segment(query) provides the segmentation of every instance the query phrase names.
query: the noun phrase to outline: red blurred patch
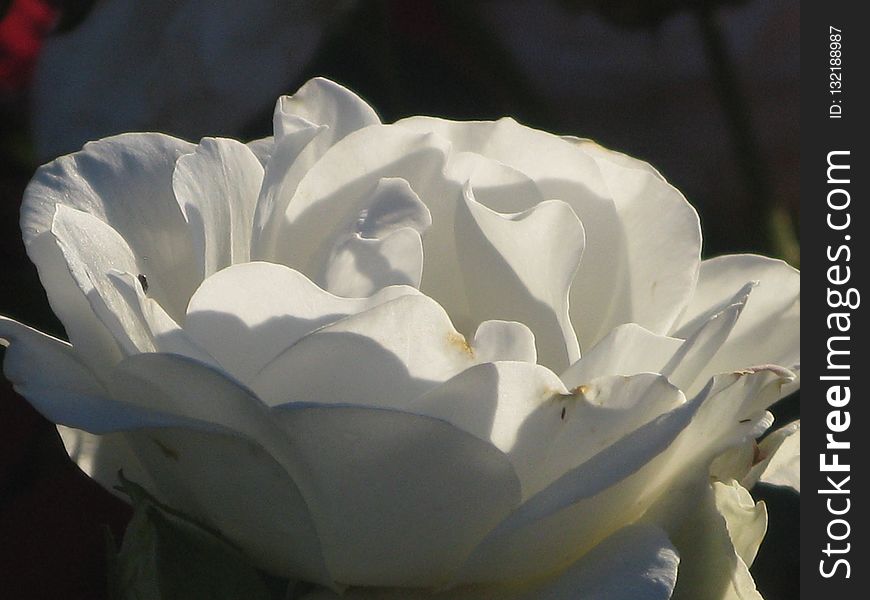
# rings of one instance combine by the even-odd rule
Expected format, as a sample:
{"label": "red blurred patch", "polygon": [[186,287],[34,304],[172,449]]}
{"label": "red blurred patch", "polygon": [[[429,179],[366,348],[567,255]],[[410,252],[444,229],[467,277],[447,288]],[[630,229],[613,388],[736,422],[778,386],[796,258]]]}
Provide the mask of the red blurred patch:
{"label": "red blurred patch", "polygon": [[44,0],[13,0],[5,16],[0,23],[0,92],[8,93],[17,91],[26,87],[33,72],[43,39],[50,31],[56,21],[57,10]]}

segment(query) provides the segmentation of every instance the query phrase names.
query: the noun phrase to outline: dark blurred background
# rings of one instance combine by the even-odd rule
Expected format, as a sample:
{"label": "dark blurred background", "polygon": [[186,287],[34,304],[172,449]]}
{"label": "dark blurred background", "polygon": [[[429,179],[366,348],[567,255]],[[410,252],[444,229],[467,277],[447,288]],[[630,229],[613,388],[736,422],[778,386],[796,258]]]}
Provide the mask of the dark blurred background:
{"label": "dark blurred background", "polygon": [[[328,76],[361,94],[387,122],[415,113],[459,119],[491,119],[506,115],[540,129],[584,137],[648,161],[688,197],[701,213],[705,256],[742,251],[763,252],[799,264],[798,220],[799,0],[498,0],[482,1],[252,0],[242,3],[225,0],[0,0],[0,313],[62,336],[21,242],[17,216],[23,190],[38,164],[81,147],[86,141],[123,131],[160,130],[193,140],[208,134],[250,139],[270,135],[273,101],[315,75]],[[91,482],[68,459],[54,429],[2,381],[0,393],[0,596],[11,598],[99,598],[105,596],[105,529],[120,537],[130,515],[126,506]],[[770,531],[752,571],[766,600],[798,598],[798,498],[790,493],[761,485],[754,494],[769,503]],[[781,425],[799,415],[795,396],[775,407]]]}

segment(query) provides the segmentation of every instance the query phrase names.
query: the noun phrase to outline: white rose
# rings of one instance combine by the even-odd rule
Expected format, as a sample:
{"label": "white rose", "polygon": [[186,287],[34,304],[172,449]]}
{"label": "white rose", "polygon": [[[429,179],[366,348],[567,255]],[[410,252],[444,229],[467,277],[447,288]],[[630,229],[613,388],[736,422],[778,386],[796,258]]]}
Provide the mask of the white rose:
{"label": "white rose", "polygon": [[[799,359],[799,275],[782,262],[745,254],[701,262],[698,216],[681,195],[650,166],[583,140],[557,137],[506,120],[468,124],[418,117],[383,126],[369,106],[340,86],[318,78],[276,104],[274,137],[247,145],[227,139],[204,139],[198,146],[159,134],[129,134],[94,142],[41,168],[27,190],[21,218],[25,242],[70,344],[3,318],[0,335],[9,342],[4,370],[19,392],[64,430],[69,451],[94,478],[111,487],[118,467],[171,506],[197,516],[234,541],[263,569],[325,586],[312,597],[329,597],[331,588],[360,598],[436,595],[440,598],[669,598],[709,598],[758,598],[748,570],[766,528],[766,513],[735,480],[750,486],[767,466],[777,472],[776,483],[793,483],[790,456],[756,466],[755,439],[772,424],[766,408],[795,386]],[[770,456],[785,441],[793,426],[762,449]]]}

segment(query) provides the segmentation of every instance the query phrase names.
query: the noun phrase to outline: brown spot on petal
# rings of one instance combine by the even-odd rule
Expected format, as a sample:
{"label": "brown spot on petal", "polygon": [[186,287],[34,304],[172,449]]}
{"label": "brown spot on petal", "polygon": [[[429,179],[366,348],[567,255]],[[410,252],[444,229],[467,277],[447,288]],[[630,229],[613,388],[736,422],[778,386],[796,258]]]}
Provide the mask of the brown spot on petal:
{"label": "brown spot on petal", "polygon": [[571,395],[576,396],[584,396],[588,393],[590,389],[588,385],[580,385],[570,390]]}
{"label": "brown spot on petal", "polygon": [[457,332],[450,332],[447,337],[448,344],[466,354],[473,359],[474,356],[474,351],[463,335]]}

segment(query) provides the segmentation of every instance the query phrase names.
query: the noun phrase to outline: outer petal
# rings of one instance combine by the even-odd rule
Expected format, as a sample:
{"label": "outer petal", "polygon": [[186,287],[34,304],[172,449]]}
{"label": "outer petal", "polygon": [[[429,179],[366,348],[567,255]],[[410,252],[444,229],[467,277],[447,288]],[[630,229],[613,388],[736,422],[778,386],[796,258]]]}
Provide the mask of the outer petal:
{"label": "outer petal", "polygon": [[561,377],[567,387],[575,387],[583,384],[594,378],[609,375],[633,375],[644,372],[661,373],[668,363],[684,344],[684,340],[656,334],[634,323],[628,323],[617,327],[585,353],[581,358],[562,373]]}
{"label": "outer petal", "polygon": [[[123,440],[140,462],[132,468],[144,468],[156,487],[159,497],[174,507],[200,517],[219,529],[268,570],[286,576],[297,576],[328,584],[333,583],[322,564],[319,535],[309,512],[305,491],[296,486],[303,469],[284,434],[268,413],[267,408],[248,390],[232,381],[223,373],[185,357],[153,353],[130,356],[120,364],[110,385],[112,396],[128,406],[160,415],[170,415],[183,429],[172,423],[134,422],[115,428],[125,430]],[[233,485],[227,487],[228,476]]]}
{"label": "outer petal", "polygon": [[137,323],[144,324],[154,348],[157,352],[183,355],[213,366],[217,366],[216,360],[201,347],[169,316],[160,304],[148,296],[141,281],[129,273],[110,271],[108,277],[115,289],[126,301],[128,309],[135,317]]}
{"label": "outer petal", "polygon": [[563,373],[562,378],[567,386],[574,387],[598,376],[614,374],[629,375],[644,372],[660,373],[689,395],[697,394],[714,373],[707,367],[728,338],[739,318],[754,284],[746,284],[720,312],[711,315],[693,331],[690,337],[685,340],[654,334],[634,324],[628,324],[617,327],[578,361]]}
{"label": "outer petal", "polygon": [[[38,250],[38,242],[51,228],[57,205],[61,204],[90,214],[111,226],[127,243],[143,268],[142,272],[161,292],[157,299],[175,319],[180,317],[194,288],[199,282],[187,227],[172,191],[172,174],[178,157],[193,150],[192,144],[161,134],[124,134],[87,144],[82,151],[58,159],[40,168],[27,188],[22,209],[22,229],[29,254],[40,270],[50,267],[46,256]],[[47,273],[42,275],[53,308],[63,320],[66,312],[61,304],[63,292]],[[86,330],[80,330],[74,322],[66,323],[73,343],[77,345],[76,337],[89,335]]]}
{"label": "outer petal", "polygon": [[769,484],[789,487],[800,493],[800,420],[787,425],[770,434],[759,444],[758,454],[761,459],[751,470],[742,483],[750,487],[759,481]]}
{"label": "outer petal", "polygon": [[187,419],[147,408],[119,402],[111,398],[89,369],[80,361],[70,345],[6,318],[0,316],[0,341],[9,346],[4,361],[4,373],[18,391],[42,414],[51,421],[97,433],[140,426],[175,426],[189,424]]}
{"label": "outer petal", "polygon": [[[256,397],[218,372],[190,360],[169,355],[143,354],[131,357],[121,364],[112,394],[136,405],[171,411],[186,418],[214,424],[215,431],[149,431],[129,434],[129,441],[166,499],[181,499],[183,508],[207,519],[271,569],[284,575],[311,576],[312,559],[302,560],[321,544],[329,573],[341,583],[437,584],[456,561],[455,548],[468,548],[518,502],[518,484],[508,459],[495,448],[441,421],[406,413],[349,407],[298,405],[268,412]],[[270,519],[278,519],[290,531],[270,532],[268,545],[259,540]],[[278,486],[279,502],[257,490],[258,478]],[[252,509],[243,507],[253,494],[263,499]],[[231,489],[226,487],[227,468],[233,473]],[[277,541],[287,545],[277,554]],[[291,511],[283,518],[275,511]],[[315,572],[314,581],[324,581]]]}
{"label": "outer petal", "polygon": [[776,364],[791,368],[800,363],[800,279],[798,271],[781,261],[753,255],[730,255],[704,261],[695,295],[675,328],[677,337],[687,337],[712,313],[719,312],[723,303],[728,303],[733,294],[749,281],[758,281],[736,326],[715,358],[708,367],[709,372],[724,372],[762,364]]}
{"label": "outer petal", "polygon": [[251,252],[251,237],[254,210],[263,178],[263,168],[257,158],[244,144],[232,140],[216,138],[204,138],[193,153],[179,158],[173,176],[173,190],[189,228],[200,271],[200,279],[204,279],[219,270],[236,263],[249,262]]}
{"label": "outer petal", "polygon": [[677,580],[678,555],[663,531],[654,527],[635,525],[625,528],[604,541],[552,581],[532,588],[519,598],[523,600],[561,600],[567,598],[600,598],[610,600],[668,600]]}
{"label": "outer petal", "polygon": [[[231,434],[170,428],[146,428],[95,435],[75,429],[59,427],[67,451],[80,468],[111,492],[116,492],[119,470],[127,478],[143,486],[167,504],[214,527],[244,551],[256,564],[272,573],[287,577],[298,577],[326,585],[334,585],[322,560],[319,539],[305,503],[296,485],[281,465],[256,443]],[[227,478],[232,478],[232,486],[227,485]]]}
{"label": "outer petal", "polygon": [[755,503],[748,491],[735,481],[727,483],[715,482],[713,484],[717,509],[725,518],[735,551],[747,566],[751,566],[756,556],[767,529],[767,513],[763,502]]}
{"label": "outer petal", "polygon": [[127,404],[176,416],[201,425],[204,429],[240,433],[277,451],[285,441],[277,432],[269,420],[266,409],[250,391],[230,379],[225,373],[189,358],[172,354],[145,353],[129,357],[119,364],[109,385],[113,397]]}
{"label": "outer petal", "polygon": [[717,379],[692,401],[669,412],[640,427],[570,471],[526,502],[487,536],[471,555],[457,575],[457,582],[495,581],[528,576],[563,567],[625,523],[639,519],[664,496],[668,498],[667,507],[658,511],[658,521],[680,520],[688,508],[697,503],[697,495],[679,490],[679,483],[696,476],[707,476],[710,462],[726,449],[736,446],[755,436],[769,424],[763,410],[778,397],[780,387],[790,373],[774,370],[761,370],[753,373],[735,374]]}
{"label": "outer petal", "polygon": [[24,396],[36,409],[55,422],[69,420],[63,417],[64,413],[76,413],[72,399],[65,407],[61,399],[65,393],[72,398],[105,396],[105,390],[89,369],[80,360],[69,344],[0,315],[0,344],[7,347],[3,365],[4,373],[19,394]]}
{"label": "outer petal", "polygon": [[323,326],[400,296],[418,293],[409,287],[389,287],[369,298],[351,299],[337,297],[319,288],[301,273],[280,265],[259,262],[236,265],[217,273],[204,282],[191,299],[184,328],[186,333],[220,363],[222,367],[239,380],[247,382],[278,355],[307,334]]}
{"label": "outer petal", "polygon": [[155,483],[158,497],[171,506],[204,521],[215,528],[237,545],[257,564],[271,573],[287,577],[297,577],[330,586],[334,582],[324,563],[320,538],[305,501],[296,484],[282,464],[255,442],[229,433],[216,433],[183,429],[141,429],[125,433],[126,440]]}
{"label": "outer petal", "polygon": [[328,567],[338,583],[359,585],[424,587],[440,585],[461,559],[493,525],[519,503],[519,486],[508,458],[492,446],[444,422],[399,411],[346,407],[291,406],[274,412],[275,418],[285,427],[295,453],[308,465],[308,475],[300,484],[314,513]]}
{"label": "outer petal", "polygon": [[125,297],[114,285],[110,273],[141,274],[141,267],[127,243],[112,227],[88,213],[61,205],[57,209],[51,230],[62,253],[70,274],[89,303],[93,312],[111,334],[125,354],[151,351],[155,349],[146,325]]}
{"label": "outer petal", "polygon": [[106,433],[99,435],[58,424],[58,430],[67,453],[83,472],[96,481],[108,491],[127,501],[127,496],[121,494],[116,488],[121,482],[117,479],[119,471],[123,471],[125,477],[143,486],[152,494],[157,494],[157,486],[131,448],[126,433],[122,431]]}
{"label": "outer petal", "polygon": [[541,366],[525,363],[496,363],[480,365],[466,371],[412,403],[410,409],[442,418],[491,443],[509,455],[523,485],[524,500],[529,498],[570,470],[582,464],[621,438],[684,401],[682,394],[662,377],[647,373],[630,378],[618,377],[600,378],[572,392],[567,391],[555,375]]}
{"label": "outer petal", "polygon": [[[735,548],[734,538],[741,539],[741,546],[745,552],[757,548],[766,527],[766,515],[763,507],[737,501],[737,489],[721,483],[714,483],[712,489],[708,486],[697,509],[683,517],[682,527],[671,536],[682,557],[679,576],[673,598],[677,600],[693,600],[699,598],[714,600],[762,600],[750,575],[747,564]],[[748,535],[741,530],[748,526]]]}
{"label": "outer petal", "polygon": [[63,323],[67,336],[75,345],[77,353],[100,379],[107,377],[111,369],[123,356],[116,339],[94,312],[87,298],[73,277],[63,254],[53,234],[48,231],[33,240],[28,247],[28,253],[38,268],[43,285],[46,290],[53,311]]}
{"label": "outer petal", "polygon": [[677,578],[678,556],[664,533],[653,526],[628,526],[609,538],[561,573],[542,582],[514,588],[498,586],[453,589],[445,592],[432,594],[407,590],[350,590],[341,597],[326,590],[305,595],[303,600],[326,600],[342,598],[349,600],[562,600],[570,598],[620,600],[668,600]]}
{"label": "outer petal", "polygon": [[[53,224],[52,232],[67,264],[69,272],[90,304],[94,313],[112,335],[125,354],[160,351],[184,354],[209,363],[215,363],[213,359],[184,333],[152,295],[160,296],[159,282],[151,283],[141,273],[142,268],[123,239],[112,228],[89,214],[60,205]],[[112,365],[101,365],[104,369]]]}

